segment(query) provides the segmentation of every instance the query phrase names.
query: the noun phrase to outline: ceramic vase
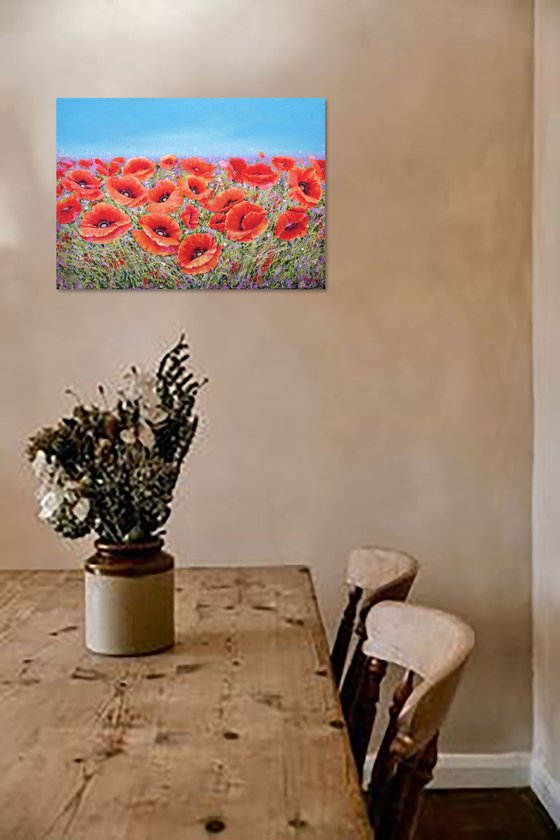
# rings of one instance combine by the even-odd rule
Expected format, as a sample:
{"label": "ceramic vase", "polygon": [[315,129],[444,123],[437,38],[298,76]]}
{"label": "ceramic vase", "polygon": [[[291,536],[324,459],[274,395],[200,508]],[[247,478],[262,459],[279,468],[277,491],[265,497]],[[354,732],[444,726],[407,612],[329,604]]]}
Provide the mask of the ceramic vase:
{"label": "ceramic vase", "polygon": [[116,656],[131,656],[154,653],[170,647],[174,642],[174,558],[163,550],[163,540],[154,540],[149,542],[135,544],[113,545],[99,541],[95,543],[96,552],[85,561],[85,642],[88,649],[95,653]]}

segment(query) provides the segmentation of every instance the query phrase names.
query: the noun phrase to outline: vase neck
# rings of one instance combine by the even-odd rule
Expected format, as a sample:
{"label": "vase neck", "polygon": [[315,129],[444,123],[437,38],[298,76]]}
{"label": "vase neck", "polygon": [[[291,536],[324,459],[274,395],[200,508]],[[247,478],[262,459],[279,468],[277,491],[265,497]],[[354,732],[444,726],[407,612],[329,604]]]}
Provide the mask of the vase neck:
{"label": "vase neck", "polygon": [[98,540],[95,544],[96,553],[87,559],[85,563],[86,571],[94,574],[127,577],[138,577],[171,570],[174,564],[173,557],[162,550],[163,540],[157,539],[146,543],[120,544],[109,544]]}
{"label": "vase neck", "polygon": [[158,553],[163,547],[163,540],[159,538],[136,543],[109,543],[102,540],[96,540],[95,545],[96,550],[100,557],[124,560],[127,558],[139,560],[145,557],[150,557]]}

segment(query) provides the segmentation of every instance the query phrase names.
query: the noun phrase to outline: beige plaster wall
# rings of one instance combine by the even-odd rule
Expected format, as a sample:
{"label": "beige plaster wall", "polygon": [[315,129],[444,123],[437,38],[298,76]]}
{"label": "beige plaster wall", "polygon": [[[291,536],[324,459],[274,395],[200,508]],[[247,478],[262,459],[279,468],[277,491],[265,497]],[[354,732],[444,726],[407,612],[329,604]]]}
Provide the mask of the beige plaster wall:
{"label": "beige plaster wall", "polygon": [[535,127],[534,292],[534,380],[535,402],[534,514],[533,525],[535,677],[535,730],[534,751],[535,759],[556,784],[556,812],[560,821],[560,271],[560,50],[560,3],[556,0],[538,0],[536,22]]}
{"label": "beige plaster wall", "polygon": [[[178,491],[168,542],[181,563],[307,562],[313,567],[325,620],[332,631],[341,606],[344,560],[351,547],[364,542],[397,545],[418,555],[423,565],[417,598],[461,614],[475,626],[479,644],[446,733],[444,749],[467,753],[528,749],[531,735],[530,516],[531,428],[530,343],[530,245],[532,74],[532,12],[530,0],[352,0],[280,0],[268,3],[251,0],[104,0],[4,0],[0,7],[3,115],[0,162],[1,334],[3,344],[1,442],[2,447],[1,564],[8,567],[74,566],[88,547],[63,544],[34,518],[33,484],[20,456],[26,435],[69,407],[62,388],[70,384],[84,395],[134,361],[151,362],[185,326],[190,335],[196,360],[212,381],[204,399],[205,424]],[[55,96],[214,96],[326,96],[328,101],[328,289],[323,293],[56,293],[54,285],[53,173]]]}

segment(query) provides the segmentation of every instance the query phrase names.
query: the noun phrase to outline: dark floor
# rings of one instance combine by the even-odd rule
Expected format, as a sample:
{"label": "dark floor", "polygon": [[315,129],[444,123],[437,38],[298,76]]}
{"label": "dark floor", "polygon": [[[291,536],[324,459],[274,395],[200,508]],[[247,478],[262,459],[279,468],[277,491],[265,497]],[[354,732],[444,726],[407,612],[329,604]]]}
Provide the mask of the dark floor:
{"label": "dark floor", "polygon": [[524,789],[427,791],[424,798],[416,840],[560,840],[560,834],[535,796],[529,788]]}

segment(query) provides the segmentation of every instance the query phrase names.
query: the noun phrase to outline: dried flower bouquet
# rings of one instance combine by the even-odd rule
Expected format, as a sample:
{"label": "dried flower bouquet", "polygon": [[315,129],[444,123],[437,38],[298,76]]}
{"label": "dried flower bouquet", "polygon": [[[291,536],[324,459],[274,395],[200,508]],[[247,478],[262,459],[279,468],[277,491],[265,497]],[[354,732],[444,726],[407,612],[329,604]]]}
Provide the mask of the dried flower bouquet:
{"label": "dried flower bouquet", "polygon": [[74,540],[94,531],[102,542],[117,544],[141,543],[159,537],[168,518],[174,489],[197,428],[195,405],[199,390],[207,380],[197,379],[187,365],[189,358],[188,346],[183,335],[177,344],[163,356],[154,375],[133,367],[126,373],[113,405],[109,405],[106,389],[98,386],[102,405],[78,403],[71,416],[63,418],[55,426],[43,428],[29,439],[27,454],[38,480],[39,516],[63,536]]}

